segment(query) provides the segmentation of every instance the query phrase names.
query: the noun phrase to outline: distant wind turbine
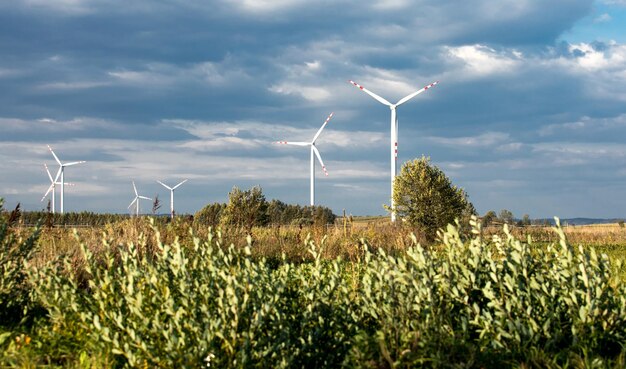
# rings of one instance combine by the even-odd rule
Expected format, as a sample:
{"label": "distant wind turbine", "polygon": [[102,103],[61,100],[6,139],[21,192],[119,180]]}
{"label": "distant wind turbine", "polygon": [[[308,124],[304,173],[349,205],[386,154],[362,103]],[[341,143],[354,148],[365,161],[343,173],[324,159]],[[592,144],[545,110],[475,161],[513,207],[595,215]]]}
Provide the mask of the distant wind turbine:
{"label": "distant wind turbine", "polygon": [[65,167],[71,166],[83,163],[86,161],[79,161],[66,163],[62,163],[56,155],[50,146],[48,144],[48,149],[52,154],[60,167],[54,182],[60,177],[61,194],[60,195],[60,213],[63,214],[64,212],[64,185],[65,187],[64,178],[64,171]]}
{"label": "distant wind turbine", "polygon": [[169,190],[170,190],[170,211],[171,219],[173,219],[175,214],[174,207],[174,190],[175,190],[180,186],[185,183],[189,179],[184,180],[173,187],[168,186],[162,182],[157,180],[157,182]]}
{"label": "distant wind turbine", "polygon": [[[47,165],[48,164],[44,164],[44,166],[51,183],[45,194],[43,196],[41,200],[41,201],[45,201],[44,200],[49,193],[51,193],[51,208],[53,215],[55,212],[55,191],[56,185],[60,184],[59,180],[58,179],[60,175],[60,169],[57,173],[54,179],[53,178],[51,174]],[[75,184],[71,183],[65,183],[65,185],[69,186],[73,186]]]}
{"label": "distant wind turbine", "polygon": [[51,183],[46,192],[43,196],[41,200],[42,202],[46,198],[49,193],[51,193],[51,202],[52,212],[54,215],[55,211],[55,190],[56,184],[60,184],[57,181],[60,174],[60,169],[56,174],[55,178],[53,178],[48,168],[47,164],[44,164],[44,166]]}
{"label": "distant wind turbine", "polygon": [[328,176],[328,173],[318,150],[315,145],[316,140],[320,135],[322,131],[332,117],[334,113],[331,113],[321,127],[317,132],[311,142],[294,142],[280,141],[276,143],[282,144],[300,146],[310,146],[310,203],[313,207],[315,203],[315,155],[319,161],[326,176]]}
{"label": "distant wind turbine", "polygon": [[136,215],[139,216],[140,212],[140,199],[151,200],[153,199],[143,196],[139,195],[136,187],[134,181],[132,181],[135,197],[133,201],[129,204],[128,208],[130,209],[135,203],[136,207]]}
{"label": "distant wind turbine", "polygon": [[398,138],[398,122],[396,108],[401,105],[410,100],[414,97],[439,83],[439,81],[430,84],[421,89],[410,94],[401,99],[394,105],[385,99],[366,89],[362,86],[351,80],[349,82],[363,91],[381,103],[388,106],[391,111],[391,133],[390,142],[391,164],[391,221],[395,223],[396,217],[393,196],[394,193],[393,184],[397,171]]}

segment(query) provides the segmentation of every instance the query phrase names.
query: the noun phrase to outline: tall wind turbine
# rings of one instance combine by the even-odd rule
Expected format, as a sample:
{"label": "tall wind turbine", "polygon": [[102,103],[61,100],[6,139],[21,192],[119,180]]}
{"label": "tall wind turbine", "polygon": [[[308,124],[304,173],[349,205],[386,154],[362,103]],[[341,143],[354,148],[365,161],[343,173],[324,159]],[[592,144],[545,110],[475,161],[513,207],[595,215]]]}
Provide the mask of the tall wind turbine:
{"label": "tall wind turbine", "polygon": [[421,89],[410,94],[401,99],[394,105],[385,99],[366,89],[362,86],[351,80],[349,82],[363,91],[381,103],[388,106],[391,111],[391,135],[390,139],[391,169],[391,221],[395,223],[396,217],[393,196],[394,193],[393,184],[397,171],[398,136],[398,122],[396,110],[397,107],[412,99],[412,98],[438,84],[439,80]]}
{"label": "tall wind turbine", "polygon": [[185,183],[189,179],[184,180],[173,187],[168,186],[162,182],[157,180],[157,182],[169,190],[170,190],[170,211],[171,219],[173,219],[175,214],[174,207],[174,190],[175,190],[180,186]]}
{"label": "tall wind turbine", "polygon": [[135,197],[133,201],[129,204],[128,208],[130,209],[135,203],[136,207],[136,215],[139,216],[140,210],[140,199],[151,200],[153,199],[143,196],[139,195],[136,187],[134,181],[132,181]]}
{"label": "tall wind turbine", "polygon": [[72,166],[78,164],[85,163],[85,161],[79,161],[66,163],[62,163],[58,158],[50,146],[48,144],[48,149],[52,154],[59,165],[60,166],[59,171],[57,174],[57,179],[60,174],[60,184],[61,188],[60,201],[60,213],[64,213],[64,185],[65,187],[64,178],[64,171],[65,167]]}
{"label": "tall wind turbine", "polygon": [[310,146],[310,203],[313,207],[315,203],[315,155],[319,161],[326,176],[328,176],[328,173],[323,162],[320,154],[318,150],[315,145],[316,140],[320,135],[322,131],[332,117],[334,113],[331,113],[317,132],[311,142],[294,142],[280,141],[276,143],[282,144],[300,146]]}

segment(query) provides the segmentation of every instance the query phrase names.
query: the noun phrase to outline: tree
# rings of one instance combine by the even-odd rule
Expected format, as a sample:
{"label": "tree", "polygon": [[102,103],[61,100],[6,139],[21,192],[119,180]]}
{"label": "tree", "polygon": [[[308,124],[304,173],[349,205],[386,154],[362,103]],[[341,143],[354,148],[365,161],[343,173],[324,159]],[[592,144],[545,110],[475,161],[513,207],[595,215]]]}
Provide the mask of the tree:
{"label": "tree", "polygon": [[531,220],[529,215],[528,214],[524,214],[522,218],[521,223],[524,226],[530,226],[531,224]]}
{"label": "tree", "polygon": [[443,171],[430,163],[430,158],[423,157],[404,164],[399,175],[394,181],[394,199],[397,215],[411,225],[419,228],[430,242],[434,240],[437,230],[444,227],[448,224],[453,223],[456,218],[461,219],[476,213],[464,190],[453,185]]}
{"label": "tree", "polygon": [[499,218],[502,222],[507,224],[512,225],[514,221],[514,216],[512,212],[506,209],[502,209],[499,214]]}
{"label": "tree", "polygon": [[257,226],[264,226],[268,224],[267,208],[268,206],[267,202],[260,186],[255,186],[248,190],[244,191],[235,186],[229,194],[229,201],[221,216],[221,223],[228,226],[243,227],[247,233],[251,233],[252,227]]}
{"label": "tree", "polygon": [[215,227],[220,224],[221,216],[223,212],[227,205],[223,203],[212,203],[207,205],[203,208],[194,214],[194,222],[198,225]]}
{"label": "tree", "polygon": [[482,218],[482,225],[483,227],[487,227],[491,225],[493,222],[497,220],[497,216],[495,212],[496,211],[490,210],[484,214]]}
{"label": "tree", "polygon": [[153,215],[157,215],[158,210],[161,208],[161,203],[158,197],[158,195],[156,195],[154,199],[152,209],[152,213]]}

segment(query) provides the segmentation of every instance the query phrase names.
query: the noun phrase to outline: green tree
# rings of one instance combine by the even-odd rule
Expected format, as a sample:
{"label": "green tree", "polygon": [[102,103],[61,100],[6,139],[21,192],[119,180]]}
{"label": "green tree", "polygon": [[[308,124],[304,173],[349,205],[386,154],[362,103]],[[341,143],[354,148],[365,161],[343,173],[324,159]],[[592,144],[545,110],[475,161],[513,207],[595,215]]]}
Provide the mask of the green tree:
{"label": "green tree", "polygon": [[435,238],[437,230],[444,227],[448,224],[453,223],[455,219],[462,219],[476,213],[464,190],[453,185],[443,171],[430,163],[430,158],[424,156],[419,159],[415,159],[404,164],[399,175],[394,182],[394,199],[397,215],[411,225],[419,228],[424,234],[427,240],[431,241]]}
{"label": "green tree", "polygon": [[255,186],[248,190],[243,191],[235,186],[229,194],[229,201],[222,214],[221,219],[221,223],[227,226],[232,226],[245,229],[249,234],[254,226],[264,226],[268,224],[268,219],[267,212],[268,204],[260,186]]}
{"label": "green tree", "polygon": [[198,225],[215,227],[219,225],[223,211],[226,207],[226,203],[212,203],[205,206],[205,207],[198,211],[194,215],[194,223]]}

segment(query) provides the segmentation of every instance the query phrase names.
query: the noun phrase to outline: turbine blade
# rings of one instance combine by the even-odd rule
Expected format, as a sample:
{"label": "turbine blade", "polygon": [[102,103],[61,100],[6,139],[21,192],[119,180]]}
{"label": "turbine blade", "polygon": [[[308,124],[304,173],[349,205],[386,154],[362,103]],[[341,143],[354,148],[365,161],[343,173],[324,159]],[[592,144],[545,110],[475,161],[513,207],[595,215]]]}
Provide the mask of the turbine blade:
{"label": "turbine blade", "polygon": [[171,188],[163,183],[163,182],[157,180],[157,182],[169,190],[172,190],[172,188]]}
{"label": "turbine blade", "polygon": [[314,137],[312,141],[314,144],[315,142],[321,133],[322,131],[333,116],[334,113],[332,111],[325,121]]}
{"label": "turbine blade", "polygon": [[41,200],[43,202],[44,200],[51,191],[53,190],[54,186],[52,183],[48,188],[44,195],[43,196]]}
{"label": "turbine blade", "polygon": [[172,188],[172,190],[174,190],[189,180],[187,179],[184,180]]}
{"label": "turbine blade", "polygon": [[129,208],[135,204],[135,202],[136,202],[138,198],[136,196],[133,201],[129,204],[128,208]]}
{"label": "turbine blade", "polygon": [[50,152],[51,152],[58,164],[62,166],[63,165],[56,155],[52,149],[48,144],[47,146],[48,148]]}
{"label": "turbine blade", "polygon": [[152,198],[150,198],[143,196],[139,196],[137,197],[141,199],[152,200]]}
{"label": "turbine blade", "polygon": [[408,101],[417,95],[438,84],[439,82],[440,81],[435,81],[437,82],[432,83],[417,91],[411,94],[406,96],[396,103],[396,106],[399,106],[404,103]]}
{"label": "turbine blade", "polygon": [[44,166],[48,176],[51,182],[54,183],[54,179],[53,179],[48,167],[47,164],[44,163]]}
{"label": "turbine blade", "polygon": [[86,161],[75,161],[77,162],[72,162],[64,164],[62,165],[66,167],[68,166],[71,166],[79,164],[86,163]]}
{"label": "turbine blade", "polygon": [[61,166],[58,170],[56,175],[55,176],[54,181],[55,185],[57,183],[59,183],[58,180],[59,178],[63,167]]}
{"label": "turbine blade", "polygon": [[349,82],[355,86],[362,90],[369,95],[375,99],[383,104],[390,106],[394,105],[390,103],[390,102],[383,98],[368,90],[362,86],[351,80]]}
{"label": "turbine blade", "polygon": [[136,196],[138,196],[138,194],[134,181],[132,181],[133,188]]}
{"label": "turbine blade", "polygon": [[292,145],[299,146],[308,146],[312,144],[309,142],[291,142],[283,141],[279,141],[275,143],[280,144]]}
{"label": "turbine blade", "polygon": [[320,154],[317,148],[313,145],[312,147],[314,151],[314,152],[318,159],[326,176],[328,176],[328,173],[325,166],[323,162]]}

